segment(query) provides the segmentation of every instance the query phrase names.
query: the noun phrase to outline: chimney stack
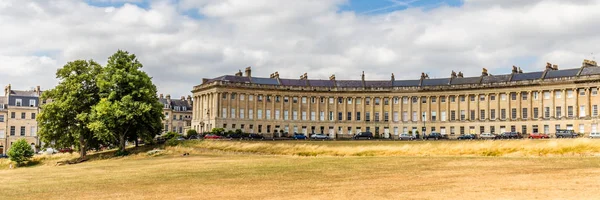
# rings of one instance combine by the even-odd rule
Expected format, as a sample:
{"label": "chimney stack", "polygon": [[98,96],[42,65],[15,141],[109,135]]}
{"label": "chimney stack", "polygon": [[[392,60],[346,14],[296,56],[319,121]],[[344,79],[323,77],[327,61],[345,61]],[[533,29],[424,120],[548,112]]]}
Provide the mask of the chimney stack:
{"label": "chimney stack", "polygon": [[518,73],[523,73],[522,69],[519,67],[518,69]]}
{"label": "chimney stack", "polygon": [[191,97],[189,94],[186,99],[186,100],[189,106],[190,105],[191,106],[193,102]]}
{"label": "chimney stack", "polygon": [[171,98],[171,97],[168,93],[166,96],[167,101],[170,102]]}
{"label": "chimney stack", "polygon": [[307,73],[304,73],[304,74],[300,76],[300,80],[307,80],[308,76],[307,78]]}
{"label": "chimney stack", "polygon": [[365,75],[363,70],[362,73],[361,77],[362,81],[365,81]]}
{"label": "chimney stack", "polygon": [[235,75],[236,76],[241,77],[242,75],[242,73],[240,69]]}
{"label": "chimney stack", "polygon": [[5,86],[5,95],[8,99],[8,97],[11,91],[11,84],[7,84],[9,85]]}
{"label": "chimney stack", "polygon": [[512,68],[512,72],[513,74],[518,73],[518,71],[517,67],[513,65]]}
{"label": "chimney stack", "polygon": [[462,72],[460,70],[457,76],[459,78],[463,78],[464,77]]}
{"label": "chimney stack", "polygon": [[391,80],[394,81],[395,81],[395,77],[393,73],[391,75]]}
{"label": "chimney stack", "polygon": [[558,70],[558,65],[553,65],[552,69],[553,67],[553,70]]}
{"label": "chimney stack", "polygon": [[584,59],[582,66],[585,67],[596,67],[597,65],[596,61],[592,60],[590,60]]}
{"label": "chimney stack", "polygon": [[279,75],[277,71],[276,72],[271,74],[270,77],[272,79],[279,79]]}
{"label": "chimney stack", "polygon": [[163,94],[159,94],[159,99],[163,99],[164,98]]}
{"label": "chimney stack", "polygon": [[181,96],[181,99],[180,100],[184,101],[185,100],[185,96]]}
{"label": "chimney stack", "polygon": [[456,72],[452,70],[451,74],[451,78],[456,78],[457,76]]}
{"label": "chimney stack", "polygon": [[486,68],[483,68],[482,71],[482,76],[488,76],[488,72]]}
{"label": "chimney stack", "polygon": [[546,66],[546,70],[554,70],[554,68],[553,68],[551,63],[547,63]]}
{"label": "chimney stack", "polygon": [[329,80],[335,80],[335,76],[333,73],[329,78]]}
{"label": "chimney stack", "polygon": [[247,77],[251,77],[251,67],[250,66],[246,68],[245,71],[245,76]]}

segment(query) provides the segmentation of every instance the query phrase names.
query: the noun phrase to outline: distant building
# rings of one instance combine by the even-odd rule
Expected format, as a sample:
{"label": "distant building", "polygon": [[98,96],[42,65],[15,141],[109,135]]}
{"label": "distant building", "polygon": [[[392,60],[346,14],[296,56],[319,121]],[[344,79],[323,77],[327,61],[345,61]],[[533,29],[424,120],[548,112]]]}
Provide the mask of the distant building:
{"label": "distant building", "polygon": [[328,80],[309,79],[306,73],[298,79],[280,78],[277,72],[268,77],[253,77],[249,66],[243,76],[241,71],[233,75],[226,75],[215,78],[203,79],[202,84],[193,87],[194,107],[192,127],[200,131],[208,131],[214,128],[224,128],[228,130],[240,129],[245,132],[271,135],[285,133],[322,133],[340,137],[348,137],[358,132],[369,131],[389,138],[404,133],[427,132],[437,132],[454,137],[464,134],[499,133],[513,131],[524,133],[553,133],[558,129],[571,129],[581,133],[598,132],[598,124],[600,120],[598,116],[600,69],[595,61],[585,60],[580,68],[558,69],[558,66],[548,63],[544,70],[524,73],[514,65],[511,73],[495,75],[489,74],[484,67],[480,76],[464,77],[462,73],[451,73],[449,77],[430,79],[428,75],[423,73],[419,79],[405,80],[395,80],[393,73],[390,80],[366,80],[363,73],[361,80],[337,80],[333,74]]}
{"label": "distant building", "polygon": [[36,118],[39,113],[40,104],[46,103],[44,102],[40,102],[40,96],[42,92],[39,86],[32,90],[13,90],[10,84],[4,88],[4,96],[0,96],[0,154],[6,154],[12,143],[19,139],[23,138],[27,140],[36,151],[40,149],[35,148],[36,145],[41,145],[37,132],[38,128]]}
{"label": "distant building", "polygon": [[186,99],[183,95],[180,99],[171,99],[170,95],[166,95],[166,99],[161,93],[159,96],[159,100],[163,105],[163,110],[165,117],[163,121],[163,133],[171,131],[176,133],[185,134],[189,130],[191,126],[192,114],[192,106],[193,102],[189,95]]}

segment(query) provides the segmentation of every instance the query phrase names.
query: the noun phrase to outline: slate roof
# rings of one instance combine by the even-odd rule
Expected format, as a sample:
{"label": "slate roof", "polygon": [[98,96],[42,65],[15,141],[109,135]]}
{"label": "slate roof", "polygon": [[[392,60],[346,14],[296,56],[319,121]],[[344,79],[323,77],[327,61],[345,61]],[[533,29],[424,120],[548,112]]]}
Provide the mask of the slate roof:
{"label": "slate roof", "polygon": [[294,79],[280,79],[281,85],[288,86],[307,86],[306,80]]}
{"label": "slate roof", "polygon": [[450,83],[450,79],[448,78],[444,78],[442,79],[424,79],[422,83],[422,86],[439,86],[448,85]]}
{"label": "slate roof", "polygon": [[365,87],[391,87],[392,85],[392,84],[391,80],[387,81],[365,81]]}
{"label": "slate roof", "polygon": [[505,75],[500,75],[484,76],[482,79],[481,83],[485,84],[494,83],[505,82],[509,81],[512,75],[513,74],[507,74]]}
{"label": "slate roof", "polygon": [[15,90],[11,90],[10,93],[11,96],[15,96],[32,97],[38,97],[38,96],[37,92],[33,91],[25,91]]}
{"label": "slate roof", "polygon": [[336,86],[339,87],[363,87],[363,82],[360,80],[337,80],[336,82]]}
{"label": "slate roof", "polygon": [[420,86],[420,84],[421,80],[397,80],[393,82],[393,86],[396,87],[416,87]]}
{"label": "slate roof", "polygon": [[333,87],[335,86],[334,81],[330,80],[308,80],[310,86],[319,87]]}
{"label": "slate roof", "polygon": [[[185,100],[177,99],[171,99],[171,106],[172,108],[176,106],[184,107],[188,107],[187,108],[186,110],[190,111],[192,110],[192,106]],[[159,103],[160,101],[163,105],[168,103],[166,102],[168,102],[166,98],[159,98]]]}
{"label": "slate roof", "polygon": [[579,71],[580,69],[581,68],[577,68],[573,69],[556,70],[552,70],[548,71],[545,77],[545,79],[557,78],[568,77],[575,77]]}
{"label": "slate roof", "polygon": [[528,73],[521,73],[513,74],[513,76],[511,80],[514,81],[532,80],[534,80],[541,79],[543,75],[544,72],[530,72]]}
{"label": "slate roof", "polygon": [[481,79],[481,77],[466,77],[464,78],[453,78],[451,82],[451,85],[455,85],[472,84],[479,84]]}
{"label": "slate roof", "polygon": [[584,67],[580,75],[596,75],[600,74],[600,67]]}
{"label": "slate roof", "polygon": [[251,82],[256,84],[271,85],[279,85],[279,83],[276,79],[266,78],[252,77],[251,80]]}

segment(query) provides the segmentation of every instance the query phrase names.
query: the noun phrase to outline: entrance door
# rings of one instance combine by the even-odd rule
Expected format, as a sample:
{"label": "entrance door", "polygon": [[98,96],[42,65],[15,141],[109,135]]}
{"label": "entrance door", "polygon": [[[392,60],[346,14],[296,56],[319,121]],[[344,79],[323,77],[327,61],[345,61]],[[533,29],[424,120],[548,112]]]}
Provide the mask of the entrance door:
{"label": "entrance door", "polygon": [[389,128],[385,127],[387,128],[384,128],[384,138],[387,138],[385,139],[390,138],[390,133]]}
{"label": "entrance door", "polygon": [[505,127],[501,127],[500,129],[500,133],[502,133],[506,132],[506,128]]}
{"label": "entrance door", "polygon": [[334,134],[334,128],[333,127],[329,127],[329,136],[330,138],[334,138],[335,137]]}

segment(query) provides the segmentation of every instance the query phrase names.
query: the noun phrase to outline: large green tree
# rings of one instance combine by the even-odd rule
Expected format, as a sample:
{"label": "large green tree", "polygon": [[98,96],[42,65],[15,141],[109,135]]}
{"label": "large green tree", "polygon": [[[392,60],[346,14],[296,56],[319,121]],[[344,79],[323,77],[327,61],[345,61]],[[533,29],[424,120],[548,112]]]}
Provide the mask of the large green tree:
{"label": "large green tree", "polygon": [[125,141],[137,138],[150,138],[160,133],[162,125],[161,123],[163,116],[162,109],[163,107],[156,96],[157,90],[151,79],[145,72],[140,70],[143,66],[138,60],[134,54],[130,54],[125,51],[120,50],[108,58],[107,66],[103,68],[102,72],[98,77],[98,86],[100,90],[100,102],[93,107],[93,112],[92,117],[95,121],[88,126],[95,131],[97,136],[105,141],[116,141],[119,145],[119,152],[125,153]]}
{"label": "large green tree", "polygon": [[85,158],[87,150],[91,148],[96,147],[100,144],[99,138],[94,137],[94,133],[88,126],[91,121],[91,115],[92,107],[96,105],[100,100],[99,91],[96,80],[102,69],[100,65],[93,61],[77,60],[68,63],[56,71],[56,76],[59,80],[59,84],[54,88],[43,93],[41,99],[52,99],[48,103],[42,106],[41,112],[37,120],[40,128],[39,133],[41,140],[56,147],[61,148],[75,146],[79,152],[81,159]]}

